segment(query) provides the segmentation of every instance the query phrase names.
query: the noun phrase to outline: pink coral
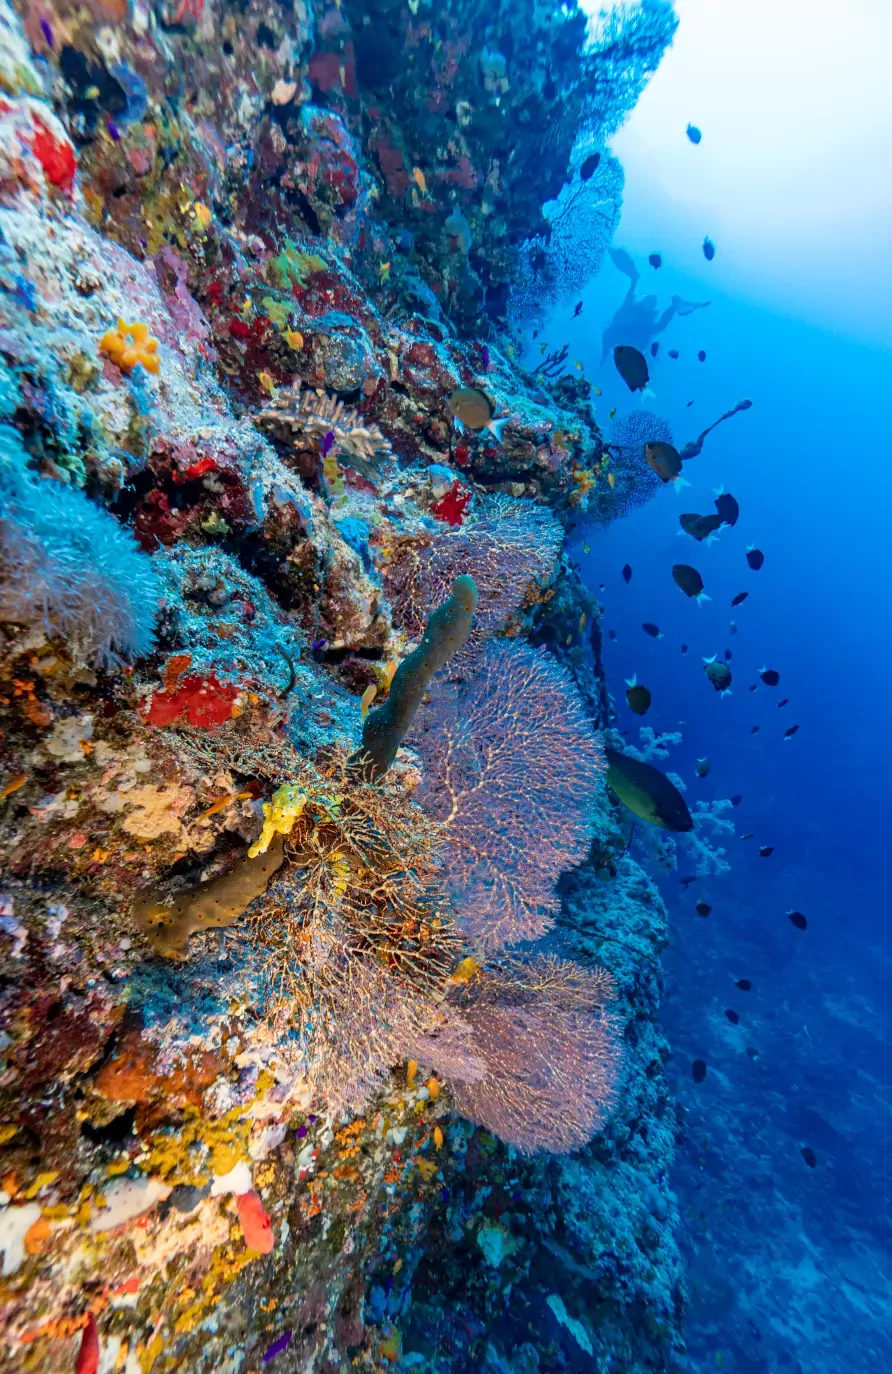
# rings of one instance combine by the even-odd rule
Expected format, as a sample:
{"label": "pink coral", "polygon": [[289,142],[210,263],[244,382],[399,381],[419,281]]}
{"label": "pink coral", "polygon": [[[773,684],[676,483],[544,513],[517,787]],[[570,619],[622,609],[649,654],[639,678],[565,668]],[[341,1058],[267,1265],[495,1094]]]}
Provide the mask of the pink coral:
{"label": "pink coral", "polygon": [[455,1011],[464,1034],[430,1035],[413,1046],[413,1053],[450,1081],[456,1110],[523,1153],[563,1153],[582,1147],[603,1123],[612,1101],[620,1059],[617,1025],[607,1006],[615,991],[611,977],[601,968],[587,969],[546,955],[526,962],[511,961],[482,972],[457,993]]}
{"label": "pink coral", "polygon": [[490,644],[476,674],[465,690],[441,688],[430,705],[420,711],[409,740],[425,760],[425,778],[416,795],[420,804],[445,827],[444,873],[459,925],[478,951],[488,952],[524,940],[537,939],[549,929],[560,902],[553,887],[561,874],[585,859],[591,839],[591,815],[603,768],[603,752],[586,718],[577,690],[565,672],[551,659],[520,643]]}

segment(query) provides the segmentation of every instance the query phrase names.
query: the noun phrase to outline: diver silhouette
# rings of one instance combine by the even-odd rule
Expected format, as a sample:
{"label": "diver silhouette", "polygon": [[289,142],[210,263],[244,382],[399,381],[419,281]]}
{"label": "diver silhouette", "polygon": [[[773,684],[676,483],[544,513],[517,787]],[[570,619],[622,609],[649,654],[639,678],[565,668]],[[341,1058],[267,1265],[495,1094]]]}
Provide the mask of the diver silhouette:
{"label": "diver silhouette", "polygon": [[711,302],[691,303],[674,294],[669,306],[659,315],[656,296],[651,295],[638,299],[635,293],[641,275],[626,250],[609,247],[608,252],[616,268],[629,278],[630,286],[619,308],[602,335],[602,364],[616,345],[630,344],[644,352],[655,337],[663,332],[675,316],[685,316],[707,306]]}

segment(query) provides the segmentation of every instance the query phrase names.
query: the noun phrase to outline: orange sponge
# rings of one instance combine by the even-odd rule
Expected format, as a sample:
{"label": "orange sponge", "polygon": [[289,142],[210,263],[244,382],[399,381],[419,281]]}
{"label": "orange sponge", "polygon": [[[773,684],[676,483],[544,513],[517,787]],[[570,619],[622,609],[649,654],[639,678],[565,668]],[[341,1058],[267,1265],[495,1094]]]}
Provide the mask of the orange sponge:
{"label": "orange sponge", "polygon": [[135,322],[129,325],[119,319],[117,327],[109,330],[101,337],[99,348],[127,374],[139,363],[149,372],[156,374],[160,371],[159,340],[149,334],[148,326],[142,322]]}

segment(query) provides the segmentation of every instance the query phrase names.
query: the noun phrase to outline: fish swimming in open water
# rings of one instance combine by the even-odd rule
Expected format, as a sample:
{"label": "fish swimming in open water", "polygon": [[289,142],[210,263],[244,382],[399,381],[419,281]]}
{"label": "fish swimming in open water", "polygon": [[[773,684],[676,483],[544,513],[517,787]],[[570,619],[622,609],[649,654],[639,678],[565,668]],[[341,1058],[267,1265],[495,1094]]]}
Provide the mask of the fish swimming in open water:
{"label": "fish swimming in open water", "polygon": [[617,345],[614,349],[614,359],[617,370],[631,391],[637,391],[644,392],[650,379],[646,360],[641,352],[636,348],[630,345]]}
{"label": "fish swimming in open water", "polygon": [[714,505],[722,523],[731,526],[736,525],[740,512],[738,501],[730,494],[720,488],[715,494]]}
{"label": "fish swimming in open water", "polygon": [[651,765],[608,747],[605,751],[608,765],[607,783],[623,804],[639,818],[661,828],[679,833],[693,830],[693,821],[683,796],[663,773]]}
{"label": "fish swimming in open water", "polygon": [[715,540],[716,533],[721,527],[723,523],[720,515],[701,515],[694,513],[685,513],[678,518],[683,532],[700,542],[706,541],[711,542]]}
{"label": "fish swimming in open water", "polygon": [[704,671],[716,691],[723,696],[730,695],[730,687],[732,680],[732,674],[726,663],[718,660],[717,655],[704,659]]}
{"label": "fish swimming in open water", "polygon": [[672,577],[678,587],[690,598],[695,599],[700,605],[705,600],[712,599],[705,593],[703,580],[699,572],[690,565],[680,564],[674,564],[672,570]]}
{"label": "fish swimming in open water", "polygon": [[649,466],[664,483],[677,480],[681,473],[681,459],[677,449],[667,441],[656,441],[646,442],[644,446],[644,456]]}
{"label": "fish swimming in open water", "polygon": [[626,697],[630,709],[637,714],[644,715],[650,707],[652,698],[649,690],[637,682],[637,678],[634,674],[632,679],[626,680],[627,690]]}

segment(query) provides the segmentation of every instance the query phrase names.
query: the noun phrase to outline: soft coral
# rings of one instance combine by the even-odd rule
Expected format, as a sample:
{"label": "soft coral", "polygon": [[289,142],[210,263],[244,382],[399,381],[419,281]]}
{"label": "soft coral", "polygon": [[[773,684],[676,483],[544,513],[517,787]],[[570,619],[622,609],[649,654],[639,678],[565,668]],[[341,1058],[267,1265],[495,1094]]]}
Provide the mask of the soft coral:
{"label": "soft coral", "polygon": [[193,674],[181,679],[177,687],[156,692],[143,716],[148,723],[158,726],[169,726],[184,717],[193,728],[212,729],[232,718],[234,702],[239,690],[230,684],[221,683],[213,673],[205,677]]}

